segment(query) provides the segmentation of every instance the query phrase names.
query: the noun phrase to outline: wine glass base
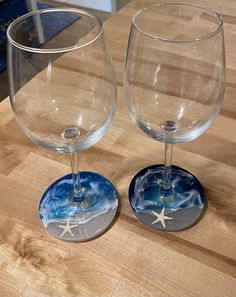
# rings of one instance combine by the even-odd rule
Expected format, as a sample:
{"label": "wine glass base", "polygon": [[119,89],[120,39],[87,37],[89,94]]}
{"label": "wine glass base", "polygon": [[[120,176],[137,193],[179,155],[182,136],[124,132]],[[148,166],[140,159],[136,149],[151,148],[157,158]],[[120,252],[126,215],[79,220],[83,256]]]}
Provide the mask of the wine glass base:
{"label": "wine glass base", "polygon": [[115,216],[118,206],[118,194],[111,182],[104,177],[94,172],[80,172],[80,179],[85,199],[80,203],[73,201],[73,188],[72,175],[69,174],[57,180],[46,190],[41,199],[39,206],[39,213],[41,221],[48,232],[56,238],[67,241],[78,242],[86,241],[96,237],[105,231],[111,224]]}
{"label": "wine glass base", "polygon": [[187,171],[177,166],[171,166],[171,176],[172,188],[169,190],[163,190],[161,186],[162,182],[162,177],[164,169],[164,165],[153,165],[138,172],[132,180],[129,189],[129,200],[134,213],[141,222],[150,227],[164,231],[180,231],[188,228],[194,225],[200,218],[204,210],[205,200],[204,190],[197,178]]}

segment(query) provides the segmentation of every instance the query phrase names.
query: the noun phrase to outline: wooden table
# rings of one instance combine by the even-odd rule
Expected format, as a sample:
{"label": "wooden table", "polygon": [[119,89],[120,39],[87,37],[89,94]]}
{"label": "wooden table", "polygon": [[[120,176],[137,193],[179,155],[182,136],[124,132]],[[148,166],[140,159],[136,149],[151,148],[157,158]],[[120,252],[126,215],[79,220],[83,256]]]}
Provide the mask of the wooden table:
{"label": "wooden table", "polygon": [[117,74],[118,86],[118,106],[115,118],[109,131],[99,143],[80,155],[80,169],[96,171],[108,177],[118,189],[121,199],[121,210],[113,226],[102,236],[92,241],[80,244],[63,242],[55,239],[44,230],[38,217],[38,202],[45,188],[54,180],[70,171],[67,156],[52,153],[35,146],[19,129],[13,117],[8,99],[0,104],[0,271],[0,297],[44,297],[48,296],[111,297],[181,297],[211,297],[236,296],[236,237],[235,233],[236,221],[236,143],[236,50],[236,2],[229,0],[187,0],[212,7],[223,15],[225,23],[225,35],[227,58],[227,77],[225,97],[221,113],[212,127],[199,139],[176,147],[174,153],[174,163],[187,169],[197,176],[205,187],[208,201],[208,209],[202,220],[195,226],[185,231],[176,233],[163,233],[145,227],[134,216],[127,200],[127,190],[132,176],[145,166],[162,162],[164,148],[162,144],[147,137],[134,125],[129,117],[123,101],[122,80],[124,57],[132,14],[143,6],[158,2],[146,0],[135,0],[106,22],[105,29]]}

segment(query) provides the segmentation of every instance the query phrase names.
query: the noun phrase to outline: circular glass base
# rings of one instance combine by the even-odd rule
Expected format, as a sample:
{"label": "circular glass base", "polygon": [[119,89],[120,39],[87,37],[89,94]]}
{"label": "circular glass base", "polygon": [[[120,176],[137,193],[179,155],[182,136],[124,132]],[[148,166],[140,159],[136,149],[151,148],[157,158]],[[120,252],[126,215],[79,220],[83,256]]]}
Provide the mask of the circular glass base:
{"label": "circular glass base", "polygon": [[85,199],[80,203],[73,201],[73,188],[72,175],[69,174],[57,180],[51,185],[49,187],[43,195],[39,205],[39,212],[41,221],[48,232],[56,238],[67,241],[78,242],[89,240],[96,237],[105,231],[111,223],[116,213],[118,205],[118,194],[111,182],[104,177],[94,172],[80,172],[80,180]]}
{"label": "circular glass base", "polygon": [[153,165],[138,172],[132,180],[129,189],[129,200],[135,215],[141,222],[150,227],[165,231],[180,231],[188,228],[195,224],[199,219],[204,209],[205,201],[205,197],[203,188],[197,178],[187,171],[179,167],[175,166],[171,166],[171,178],[172,188],[168,190],[163,190],[161,186],[162,182],[162,177],[164,169],[164,165]]}

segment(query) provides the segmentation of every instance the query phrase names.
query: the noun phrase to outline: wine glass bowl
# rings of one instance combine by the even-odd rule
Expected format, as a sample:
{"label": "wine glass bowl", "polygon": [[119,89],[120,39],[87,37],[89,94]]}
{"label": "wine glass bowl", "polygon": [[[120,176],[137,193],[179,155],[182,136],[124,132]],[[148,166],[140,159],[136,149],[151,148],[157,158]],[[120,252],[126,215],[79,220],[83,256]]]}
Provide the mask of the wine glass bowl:
{"label": "wine glass bowl", "polygon": [[[68,9],[59,11],[54,9],[50,9],[24,16],[14,22],[11,26],[9,32],[9,38],[11,42],[10,55],[18,58],[13,60],[11,66],[14,70],[10,77],[14,91],[11,102],[19,124],[28,136],[37,143],[51,150],[65,152],[83,150],[94,144],[101,138],[112,119],[115,107],[114,71],[110,62],[110,58],[105,46],[101,29],[102,25],[97,18]],[[42,44],[31,41],[31,36],[36,34],[35,17],[40,18],[42,25],[57,21],[60,25],[60,19],[79,19],[73,25],[74,29],[65,28],[62,20],[62,27],[56,26],[60,33],[48,41]],[[80,135],[69,148],[62,135],[66,129],[71,127],[78,127]],[[24,34],[24,42],[20,43],[21,48],[14,44]],[[80,34],[72,34],[76,29],[76,23]],[[25,23],[28,24],[28,31],[24,30]],[[42,32],[46,32],[47,28],[42,27]],[[17,69],[17,64],[21,65]],[[66,35],[70,34],[71,38]],[[24,88],[20,87],[24,84]]]}
{"label": "wine glass bowl", "polygon": [[[131,183],[129,193],[130,202],[135,213],[145,224],[163,230],[175,231],[184,229],[194,224],[199,218],[203,210],[205,202],[204,192],[200,183],[195,177],[185,170],[171,165],[172,144],[190,141],[200,136],[209,128],[219,113],[224,94],[225,66],[223,23],[221,16],[214,11],[199,6],[186,4],[162,4],[143,8],[134,15],[131,28],[126,58],[124,78],[124,93],[129,112],[131,117],[138,127],[151,137],[166,144],[165,165],[157,165],[140,171]],[[170,214],[175,215],[175,220],[168,220],[167,227],[159,223],[152,224],[156,212],[164,210]],[[187,211],[192,215],[186,215]]]}
{"label": "wine glass bowl", "polygon": [[32,12],[17,19],[8,27],[8,44],[10,95],[11,103],[17,122],[26,135],[34,142],[44,148],[61,153],[69,153],[72,167],[72,173],[58,180],[47,189],[41,200],[39,210],[41,220],[48,232],[60,239],[71,241],[84,241],[95,237],[104,231],[114,218],[118,204],[117,193],[113,185],[105,177],[93,172],[78,172],[77,153],[89,148],[102,138],[111,123],[116,107],[116,88],[115,75],[110,56],[107,49],[101,21],[97,17],[82,10],[69,8],[52,8]]}

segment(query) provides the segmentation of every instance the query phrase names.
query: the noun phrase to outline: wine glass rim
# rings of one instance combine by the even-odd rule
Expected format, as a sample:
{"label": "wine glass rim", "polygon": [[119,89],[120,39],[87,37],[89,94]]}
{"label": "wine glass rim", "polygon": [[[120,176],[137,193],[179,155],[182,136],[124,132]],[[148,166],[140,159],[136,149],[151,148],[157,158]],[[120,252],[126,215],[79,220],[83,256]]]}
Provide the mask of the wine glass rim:
{"label": "wine glass rim", "polygon": [[[136,29],[142,34],[150,38],[166,42],[175,43],[180,43],[195,42],[208,39],[211,37],[215,36],[217,34],[222,30],[223,26],[223,19],[221,15],[214,10],[210,8],[201,6],[201,5],[192,4],[184,3],[167,3],[165,4],[157,4],[149,6],[144,7],[139,10],[134,14],[132,18],[132,22]],[[172,39],[160,37],[161,36],[151,34],[144,31],[137,25],[136,20],[137,17],[146,11],[156,7],[157,8],[163,7],[165,6],[182,6],[193,7],[201,9],[209,13],[213,16],[217,18],[219,22],[218,28],[210,33],[196,38],[182,39]]]}
{"label": "wine glass rim", "polygon": [[[25,51],[44,54],[45,53],[57,53],[68,52],[82,48],[92,43],[98,39],[101,35],[103,32],[103,24],[101,20],[95,15],[91,14],[86,11],[81,9],[71,8],[58,7],[56,8],[49,8],[36,10],[25,14],[21,16],[12,22],[7,29],[6,35],[9,42],[18,48]],[[16,41],[11,37],[11,31],[15,25],[25,19],[26,19],[31,16],[43,14],[49,12],[61,12],[73,12],[87,16],[94,20],[98,25],[99,27],[99,31],[92,39],[87,42],[80,45],[77,44],[72,46],[67,47],[51,48],[41,48],[31,47],[23,45]]]}

